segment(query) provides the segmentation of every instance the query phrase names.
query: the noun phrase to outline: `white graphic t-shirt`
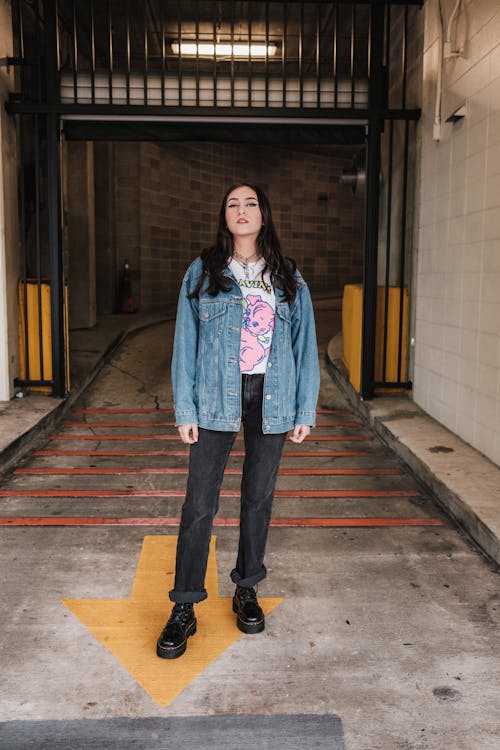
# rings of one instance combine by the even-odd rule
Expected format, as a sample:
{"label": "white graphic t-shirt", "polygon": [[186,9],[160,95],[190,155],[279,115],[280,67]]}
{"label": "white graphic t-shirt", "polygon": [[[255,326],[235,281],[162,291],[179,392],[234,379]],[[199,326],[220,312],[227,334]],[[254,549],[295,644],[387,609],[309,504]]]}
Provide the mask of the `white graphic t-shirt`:
{"label": "white graphic t-shirt", "polygon": [[265,266],[265,259],[260,259],[255,262],[244,265],[232,257],[228,265],[239,284],[243,297],[243,318],[240,347],[240,369],[242,373],[251,374],[265,373],[275,322],[275,296],[268,271],[262,276],[262,270]]}

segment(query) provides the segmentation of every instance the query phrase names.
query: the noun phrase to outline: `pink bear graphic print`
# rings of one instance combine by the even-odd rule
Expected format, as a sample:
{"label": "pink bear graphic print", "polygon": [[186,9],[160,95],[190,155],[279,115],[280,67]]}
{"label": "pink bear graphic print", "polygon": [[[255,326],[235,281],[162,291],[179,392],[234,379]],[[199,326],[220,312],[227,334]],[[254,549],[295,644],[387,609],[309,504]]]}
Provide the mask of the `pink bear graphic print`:
{"label": "pink bear graphic print", "polygon": [[268,354],[271,341],[271,334],[275,325],[273,308],[259,296],[253,295],[247,295],[244,304],[243,323],[240,347],[240,372],[251,372]]}

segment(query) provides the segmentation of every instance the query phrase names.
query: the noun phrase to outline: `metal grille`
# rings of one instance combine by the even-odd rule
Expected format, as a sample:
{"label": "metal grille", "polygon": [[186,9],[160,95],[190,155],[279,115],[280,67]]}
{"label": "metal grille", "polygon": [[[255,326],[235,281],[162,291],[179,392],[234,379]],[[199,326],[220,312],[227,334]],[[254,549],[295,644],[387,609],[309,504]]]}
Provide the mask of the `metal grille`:
{"label": "metal grille", "polygon": [[[189,106],[359,107],[367,104],[369,6],[324,3],[226,2],[154,2],[126,5],[109,0],[103,3],[73,3],[64,10],[72,16],[60,15],[61,65],[61,98],[63,102]],[[193,52],[185,55],[181,45],[191,45]],[[264,52],[256,59],[255,51]]]}
{"label": "metal grille", "polygon": [[[108,0],[104,2],[61,0],[57,5],[57,58],[60,77],[60,101],[67,104],[116,104],[162,106],[364,108],[368,105],[370,5],[366,3],[284,2],[208,2],[201,0],[167,2],[160,0],[138,3]],[[23,67],[22,96],[34,102],[43,102],[45,94],[39,62],[42,57],[46,4],[16,0],[18,46],[23,49]],[[187,55],[179,43],[193,46],[194,52]],[[264,53],[256,56],[257,47]]]}
{"label": "metal grille", "polygon": [[382,137],[381,160],[381,196],[377,278],[378,282],[376,314],[377,318],[375,347],[376,351],[375,388],[408,388],[412,385],[408,380],[408,333],[410,266],[413,226],[413,195],[412,190],[413,182],[416,133],[414,121],[398,121],[392,120],[387,123]]}

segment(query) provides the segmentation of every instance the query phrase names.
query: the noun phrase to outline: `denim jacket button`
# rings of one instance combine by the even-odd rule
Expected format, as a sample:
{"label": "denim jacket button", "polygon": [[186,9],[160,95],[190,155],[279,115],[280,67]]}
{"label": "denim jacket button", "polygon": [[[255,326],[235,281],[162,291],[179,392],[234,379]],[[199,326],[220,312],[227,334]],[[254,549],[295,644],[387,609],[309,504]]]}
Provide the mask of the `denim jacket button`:
{"label": "denim jacket button", "polygon": [[266,400],[271,400],[271,394],[267,394],[266,396]]}

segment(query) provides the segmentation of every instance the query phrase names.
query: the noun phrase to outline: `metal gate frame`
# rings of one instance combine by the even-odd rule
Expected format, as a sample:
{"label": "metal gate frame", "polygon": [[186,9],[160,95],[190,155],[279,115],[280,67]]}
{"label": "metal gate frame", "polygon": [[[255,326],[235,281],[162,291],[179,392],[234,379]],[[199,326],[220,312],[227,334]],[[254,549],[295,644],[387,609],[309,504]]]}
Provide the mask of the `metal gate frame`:
{"label": "metal gate frame", "polygon": [[[27,375],[24,385],[50,385],[54,396],[63,397],[67,394],[65,328],[61,195],[61,125],[64,118],[72,117],[89,121],[139,118],[147,122],[159,117],[181,122],[188,118],[202,123],[208,116],[215,122],[223,117],[268,121],[277,117],[284,123],[301,121],[306,125],[312,121],[328,124],[365,124],[367,153],[363,295],[361,396],[366,399],[372,398],[376,387],[411,387],[410,383],[401,380],[401,368],[398,364],[398,379],[389,382],[385,377],[379,382],[375,382],[375,349],[377,302],[377,273],[379,238],[381,148],[382,134],[388,124],[390,130],[389,167],[389,196],[392,185],[393,132],[394,122],[403,122],[405,129],[404,158],[404,188],[401,236],[399,364],[401,360],[402,334],[402,299],[405,282],[405,235],[407,206],[409,126],[420,118],[420,109],[406,107],[408,7],[422,5],[421,0],[336,0],[330,3],[316,2],[315,5],[353,5],[353,36],[356,5],[370,5],[368,101],[368,108],[291,109],[287,110],[226,108],[223,114],[215,108],[206,115],[197,108],[141,104],[65,104],[61,102],[59,83],[60,72],[58,28],[58,0],[35,0],[29,8],[35,7],[36,42],[38,55],[43,64],[38,70],[31,69],[30,75],[38,81],[37,97],[25,97],[25,43],[23,25],[23,0],[15,0],[12,4],[17,57],[10,62],[19,65],[20,92],[9,100],[8,111],[19,117],[22,168],[22,134],[26,120],[33,117],[39,174],[35,175],[38,196],[40,177],[45,179],[48,264],[51,293],[52,380],[43,379],[35,381]],[[389,107],[387,70],[389,65],[391,13],[393,5],[404,11],[401,70],[402,79],[402,107]],[[387,266],[385,312],[387,318],[391,229],[387,231],[386,256]],[[25,240],[25,209],[22,183],[20,205],[23,244]],[[39,161],[42,129],[44,133],[45,160],[43,165]],[[384,354],[387,347],[387,330],[384,326]],[[39,224],[39,204],[37,196],[36,215]],[[94,0],[86,0],[93,13]],[[38,263],[39,290],[42,274]],[[389,200],[388,207],[389,225],[391,206]],[[351,89],[354,103],[354,82]]]}

